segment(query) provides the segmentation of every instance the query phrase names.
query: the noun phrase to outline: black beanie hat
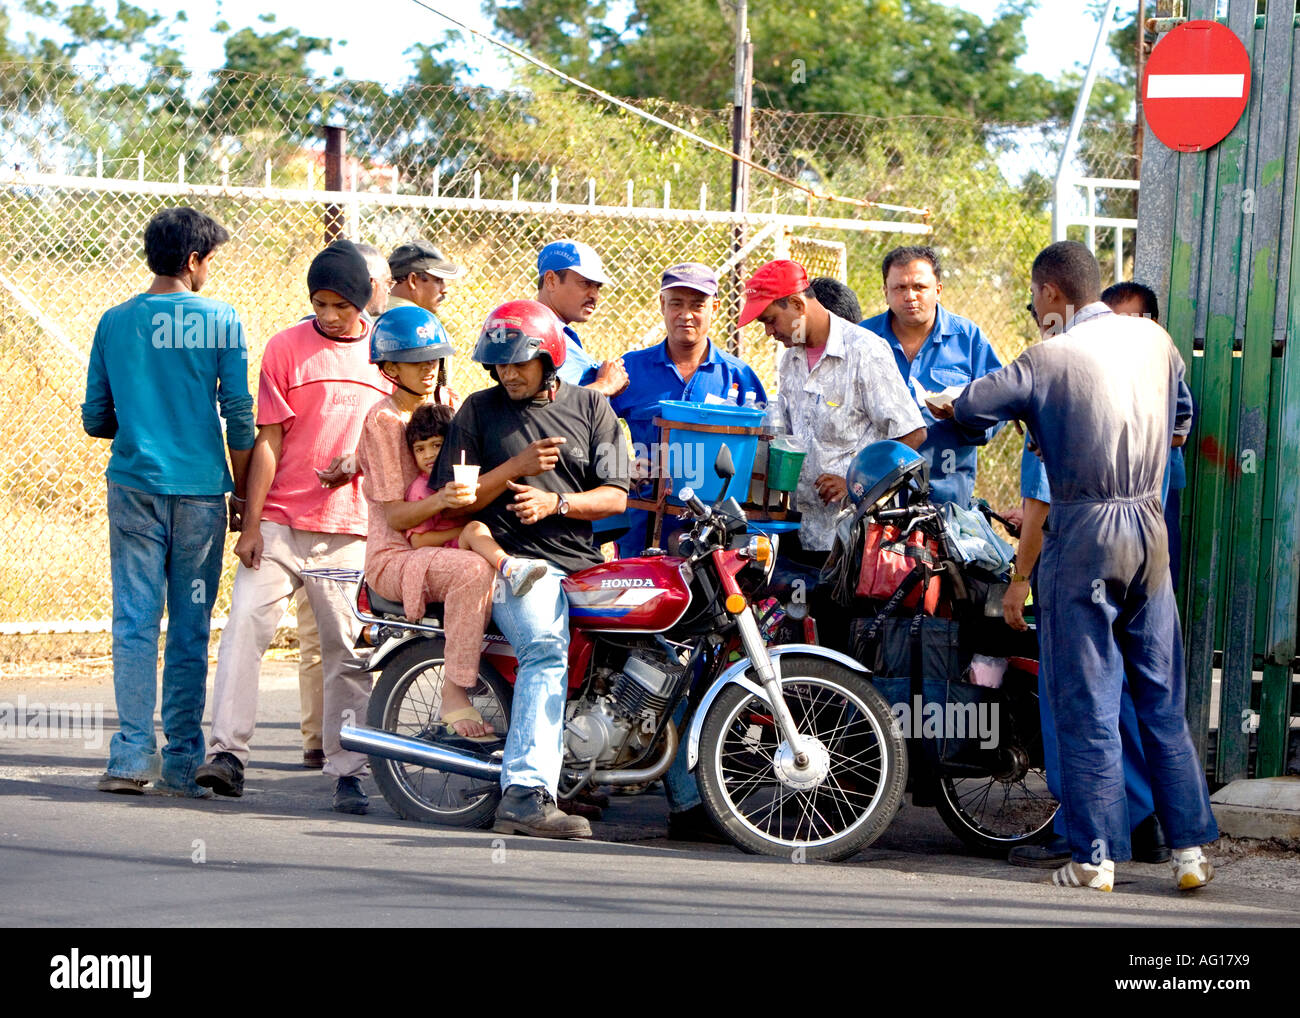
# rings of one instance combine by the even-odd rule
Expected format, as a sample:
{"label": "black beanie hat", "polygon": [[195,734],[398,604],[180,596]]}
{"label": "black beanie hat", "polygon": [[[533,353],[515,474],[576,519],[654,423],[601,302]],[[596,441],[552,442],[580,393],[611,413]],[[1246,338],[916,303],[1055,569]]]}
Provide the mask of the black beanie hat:
{"label": "black beanie hat", "polygon": [[359,310],[363,310],[370,301],[372,290],[370,272],[364,257],[352,242],[340,239],[323,250],[313,260],[306,275],[310,296],[321,290],[331,290],[350,302]]}

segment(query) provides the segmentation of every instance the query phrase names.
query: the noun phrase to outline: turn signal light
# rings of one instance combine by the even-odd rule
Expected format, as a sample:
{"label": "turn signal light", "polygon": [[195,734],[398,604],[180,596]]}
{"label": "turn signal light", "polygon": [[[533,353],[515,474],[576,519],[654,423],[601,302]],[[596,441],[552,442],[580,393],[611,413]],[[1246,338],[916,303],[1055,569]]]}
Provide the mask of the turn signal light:
{"label": "turn signal light", "polygon": [[766,564],[772,556],[772,545],[768,536],[756,535],[750,538],[746,551],[749,557],[760,563]]}

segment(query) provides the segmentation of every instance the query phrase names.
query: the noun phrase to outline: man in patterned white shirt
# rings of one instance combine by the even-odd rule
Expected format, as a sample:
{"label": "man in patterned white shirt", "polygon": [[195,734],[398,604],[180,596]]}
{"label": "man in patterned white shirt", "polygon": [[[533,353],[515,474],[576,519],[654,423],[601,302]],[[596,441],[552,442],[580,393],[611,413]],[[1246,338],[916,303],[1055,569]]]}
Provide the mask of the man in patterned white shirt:
{"label": "man in patterned white shirt", "polygon": [[811,565],[822,565],[834,541],[834,519],[847,492],[846,471],[855,453],[870,443],[891,438],[918,449],[927,433],[920,413],[901,378],[885,339],[832,314],[816,299],[803,266],[790,260],[775,260],[762,265],[745,284],[746,302],[738,320],[741,327],[755,320],[787,348],[778,367],[778,406],[786,427],[808,450],[796,492],[802,523],[797,535],[800,548],[787,550],[790,542],[783,542],[782,553]]}

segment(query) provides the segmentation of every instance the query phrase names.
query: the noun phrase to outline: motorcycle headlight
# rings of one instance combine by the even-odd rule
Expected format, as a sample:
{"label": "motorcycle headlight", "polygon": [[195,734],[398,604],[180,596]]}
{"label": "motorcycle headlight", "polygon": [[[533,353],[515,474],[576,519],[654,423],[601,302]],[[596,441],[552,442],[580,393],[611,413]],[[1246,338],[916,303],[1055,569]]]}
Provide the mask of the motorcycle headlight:
{"label": "motorcycle headlight", "polygon": [[763,570],[765,580],[770,578],[775,566],[776,556],[776,549],[772,538],[760,534],[750,535],[744,548],[740,550],[741,556],[751,560],[760,566]]}

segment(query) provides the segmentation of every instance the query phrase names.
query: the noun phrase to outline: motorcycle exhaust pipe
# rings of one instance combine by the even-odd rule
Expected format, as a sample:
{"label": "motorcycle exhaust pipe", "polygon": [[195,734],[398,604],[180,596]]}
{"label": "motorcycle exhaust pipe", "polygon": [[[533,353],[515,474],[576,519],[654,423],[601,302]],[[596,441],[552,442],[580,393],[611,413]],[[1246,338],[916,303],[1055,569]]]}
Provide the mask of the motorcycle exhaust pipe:
{"label": "motorcycle exhaust pipe", "polygon": [[488,759],[442,747],[411,737],[363,726],[346,725],[340,731],[340,744],[346,750],[378,756],[409,764],[432,768],[468,777],[497,781],[501,778],[502,764],[499,759]]}

